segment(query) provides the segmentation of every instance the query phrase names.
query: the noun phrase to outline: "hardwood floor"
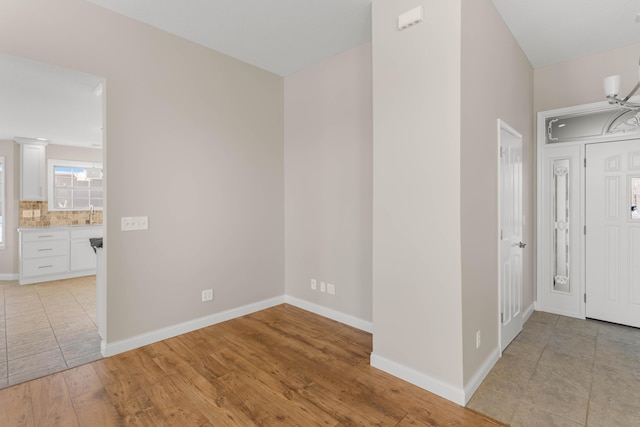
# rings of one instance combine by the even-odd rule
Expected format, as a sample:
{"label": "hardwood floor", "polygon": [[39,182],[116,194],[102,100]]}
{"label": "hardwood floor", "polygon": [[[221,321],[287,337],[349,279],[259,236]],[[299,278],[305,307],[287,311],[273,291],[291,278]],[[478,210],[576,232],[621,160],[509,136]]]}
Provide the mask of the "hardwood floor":
{"label": "hardwood floor", "polygon": [[476,412],[459,406],[369,366],[372,335],[287,305],[276,307],[206,328],[59,373],[0,390],[0,425],[15,426],[53,425],[70,426],[135,425],[144,426],[167,425],[189,426],[194,425],[232,426],[270,425],[305,426],[381,425],[388,426],[497,426],[504,425]]}

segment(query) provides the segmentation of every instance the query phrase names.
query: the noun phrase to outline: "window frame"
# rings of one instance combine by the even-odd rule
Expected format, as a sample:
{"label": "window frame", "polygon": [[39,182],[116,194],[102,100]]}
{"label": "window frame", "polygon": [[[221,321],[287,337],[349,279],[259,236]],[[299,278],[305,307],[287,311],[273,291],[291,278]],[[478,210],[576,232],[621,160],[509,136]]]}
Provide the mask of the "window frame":
{"label": "window frame", "polygon": [[[68,209],[57,208],[54,204],[54,195],[55,187],[54,168],[57,167],[84,168],[96,168],[103,169],[102,163],[84,161],[48,159],[47,166],[48,195],[47,199],[48,209],[51,212],[70,212],[91,211],[90,207],[82,209],[78,208]],[[102,211],[105,207],[94,207],[94,210],[98,211]],[[103,182],[103,200],[104,202],[104,180]]]}

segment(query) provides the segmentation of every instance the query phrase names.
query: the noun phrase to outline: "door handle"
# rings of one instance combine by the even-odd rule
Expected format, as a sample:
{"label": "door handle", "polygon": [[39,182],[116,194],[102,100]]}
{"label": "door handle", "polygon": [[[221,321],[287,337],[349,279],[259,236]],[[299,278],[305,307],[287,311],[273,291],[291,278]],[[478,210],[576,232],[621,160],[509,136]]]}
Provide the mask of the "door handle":
{"label": "door handle", "polygon": [[518,244],[519,248],[525,248],[526,244],[527,243],[519,242]]}

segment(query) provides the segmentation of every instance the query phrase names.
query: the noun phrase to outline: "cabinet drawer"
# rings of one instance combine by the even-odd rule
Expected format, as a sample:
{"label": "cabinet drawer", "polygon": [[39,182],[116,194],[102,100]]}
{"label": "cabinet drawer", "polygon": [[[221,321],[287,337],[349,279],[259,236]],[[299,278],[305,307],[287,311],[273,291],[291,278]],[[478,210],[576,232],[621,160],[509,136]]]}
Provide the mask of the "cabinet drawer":
{"label": "cabinet drawer", "polygon": [[55,240],[68,239],[69,237],[69,231],[43,231],[41,232],[26,232],[21,234],[22,242],[35,242]]}
{"label": "cabinet drawer", "polygon": [[69,250],[68,245],[69,244],[67,240],[51,240],[53,241],[33,242],[28,242],[23,244],[22,249],[22,255],[23,259],[28,259],[46,257],[68,255]]}
{"label": "cabinet drawer", "polygon": [[68,256],[58,256],[53,257],[30,259],[26,259],[22,261],[22,277],[30,277],[47,275],[67,272],[69,268],[69,261]]}

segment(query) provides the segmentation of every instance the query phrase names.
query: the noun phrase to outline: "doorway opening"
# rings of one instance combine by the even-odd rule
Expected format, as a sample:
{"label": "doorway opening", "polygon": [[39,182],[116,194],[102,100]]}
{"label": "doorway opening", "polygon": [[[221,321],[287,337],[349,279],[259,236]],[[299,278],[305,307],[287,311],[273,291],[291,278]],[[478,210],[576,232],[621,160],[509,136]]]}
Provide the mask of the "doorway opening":
{"label": "doorway opening", "polygon": [[[106,211],[106,195],[92,185],[106,179],[106,170],[102,167],[106,147],[104,139],[105,105],[105,78],[0,53],[0,115],[4,118],[0,133],[0,153],[5,159],[6,215],[1,219],[6,235],[5,249],[0,254],[0,341],[5,344],[0,350],[0,388],[51,373],[52,365],[62,370],[101,357],[105,334],[98,335],[99,313],[105,313],[106,298],[96,291],[96,254],[86,254],[90,242],[82,233],[88,227],[103,227]],[[61,227],[69,232],[65,240],[57,239],[53,247],[43,249],[57,252],[28,253],[29,257],[36,259],[49,254],[55,263],[44,264],[55,266],[55,277],[34,270],[34,263],[23,263],[18,228],[52,230]],[[50,175],[47,162],[52,159],[93,164],[83,171],[92,173],[87,177],[75,170],[66,174]],[[21,146],[17,142],[39,142],[44,147],[31,158],[33,169],[22,166]],[[51,200],[55,200],[61,205],[52,209]],[[25,182],[32,191],[22,191]],[[89,339],[88,332],[95,333]]]}
{"label": "doorway opening", "polygon": [[640,316],[640,267],[634,260],[640,252],[640,221],[633,218],[637,208],[637,194],[634,190],[635,179],[640,177],[640,112],[616,108],[603,102],[538,113],[538,207],[537,310],[584,319],[588,317],[636,327]]}

